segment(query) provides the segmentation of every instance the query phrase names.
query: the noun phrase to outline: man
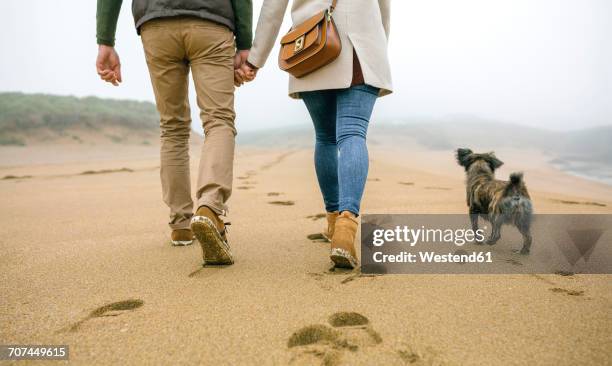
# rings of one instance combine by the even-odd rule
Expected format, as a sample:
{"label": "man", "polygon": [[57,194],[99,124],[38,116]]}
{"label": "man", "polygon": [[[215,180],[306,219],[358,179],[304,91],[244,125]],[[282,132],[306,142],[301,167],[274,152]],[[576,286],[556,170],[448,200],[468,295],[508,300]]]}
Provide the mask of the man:
{"label": "man", "polygon": [[[227,207],[226,203],[231,194],[235,137],[234,86],[243,83],[233,70],[239,69],[245,61],[252,43],[252,0],[133,0],[132,7],[137,32],[141,37],[160,117],[161,137],[161,176],[163,199],[170,209],[171,242],[175,245],[190,245],[195,234],[203,249],[204,264],[233,264],[233,258],[227,241],[225,223],[220,217],[226,215]],[[97,0],[97,41],[99,48],[96,65],[98,74],[104,80],[117,86],[122,80],[120,61],[114,47],[116,25],[122,0]],[[205,137],[200,159],[197,188],[197,209],[194,216],[190,182],[189,159],[188,153],[191,117],[188,99],[188,77],[191,69],[193,76]]]}

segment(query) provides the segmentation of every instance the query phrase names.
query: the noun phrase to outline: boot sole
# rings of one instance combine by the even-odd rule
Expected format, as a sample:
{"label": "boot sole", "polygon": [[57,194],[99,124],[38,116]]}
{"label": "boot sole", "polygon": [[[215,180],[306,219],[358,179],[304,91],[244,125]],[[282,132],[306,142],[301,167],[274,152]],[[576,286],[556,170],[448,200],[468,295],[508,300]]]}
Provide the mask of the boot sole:
{"label": "boot sole", "polygon": [[230,265],[234,263],[232,254],[229,246],[223,239],[212,220],[204,216],[193,216],[191,223],[191,228],[198,241],[199,241],[203,251],[204,265]]}
{"label": "boot sole", "polygon": [[193,240],[186,241],[176,240],[171,240],[172,245],[175,246],[186,246],[191,245],[193,244]]}
{"label": "boot sole", "polygon": [[355,269],[358,265],[358,260],[354,257],[347,251],[343,249],[339,248],[334,248],[331,250],[330,259],[334,262],[335,267],[340,268]]}

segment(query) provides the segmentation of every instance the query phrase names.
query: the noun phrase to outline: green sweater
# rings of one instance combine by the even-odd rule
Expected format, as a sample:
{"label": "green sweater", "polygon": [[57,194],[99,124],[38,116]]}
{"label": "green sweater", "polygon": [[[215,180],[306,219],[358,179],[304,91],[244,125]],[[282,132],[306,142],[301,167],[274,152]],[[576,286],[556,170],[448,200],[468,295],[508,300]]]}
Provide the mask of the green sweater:
{"label": "green sweater", "polygon": [[[97,13],[96,17],[97,25],[97,43],[104,45],[114,46],[116,29],[120,10],[122,4],[122,0],[97,0]],[[234,31],[236,38],[236,46],[238,50],[250,49],[252,44],[252,0],[231,0],[234,16]]]}

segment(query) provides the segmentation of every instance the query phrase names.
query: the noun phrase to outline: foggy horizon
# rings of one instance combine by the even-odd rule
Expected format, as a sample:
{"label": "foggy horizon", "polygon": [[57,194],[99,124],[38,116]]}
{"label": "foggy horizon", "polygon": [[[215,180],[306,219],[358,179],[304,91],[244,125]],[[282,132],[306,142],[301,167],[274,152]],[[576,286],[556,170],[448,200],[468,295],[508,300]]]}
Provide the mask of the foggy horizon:
{"label": "foggy horizon", "polygon": [[[563,0],[489,2],[482,0],[470,0],[459,3],[448,0],[438,0],[425,3],[410,1],[392,1],[391,33],[389,47],[395,93],[378,100],[372,121],[388,122],[412,119],[442,120],[460,116],[551,130],[574,130],[611,124],[612,102],[612,4],[604,0],[573,1]],[[122,61],[124,84],[115,88],[99,80],[94,65],[97,52],[95,37],[95,0],[48,2],[38,0],[27,4],[14,0],[0,3],[0,11],[4,30],[0,36],[0,43],[6,52],[0,63],[3,73],[0,82],[0,91],[124,99],[155,102],[140,41],[134,29],[129,0],[124,1],[117,30],[117,49]],[[237,125],[240,132],[309,124],[309,116],[301,101],[291,100],[287,95],[287,75],[276,67],[276,46],[255,81],[238,89],[236,93]],[[194,130],[201,130],[193,86],[190,92]],[[262,1],[254,0],[254,28]],[[279,38],[290,26],[288,11]]]}

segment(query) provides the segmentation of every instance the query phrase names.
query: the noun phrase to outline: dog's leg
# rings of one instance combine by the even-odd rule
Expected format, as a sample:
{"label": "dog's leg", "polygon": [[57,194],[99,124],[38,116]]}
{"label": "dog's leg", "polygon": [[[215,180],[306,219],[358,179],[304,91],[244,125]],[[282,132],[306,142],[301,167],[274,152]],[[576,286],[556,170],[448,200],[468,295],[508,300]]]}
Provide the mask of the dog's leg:
{"label": "dog's leg", "polygon": [[520,254],[521,254],[525,255],[530,253],[530,249],[532,242],[532,237],[530,231],[530,227],[529,223],[522,223],[524,224],[517,225],[518,231],[519,230],[523,237],[523,246],[521,250],[520,249]]}
{"label": "dog's leg", "polygon": [[[469,213],[472,229],[475,234],[478,230],[478,218],[479,214],[478,214],[477,210],[470,208],[470,213]],[[475,244],[482,244],[482,240],[479,240],[475,238],[474,241]]]}
{"label": "dog's leg", "polygon": [[478,229],[478,214],[472,213],[470,213],[470,217],[472,229],[475,233]]}
{"label": "dog's leg", "polygon": [[490,221],[492,225],[492,229],[491,234],[487,242],[488,245],[495,245],[500,238],[501,236],[500,230],[501,231],[502,222],[501,218],[500,218],[496,216],[491,216],[491,220]]}

